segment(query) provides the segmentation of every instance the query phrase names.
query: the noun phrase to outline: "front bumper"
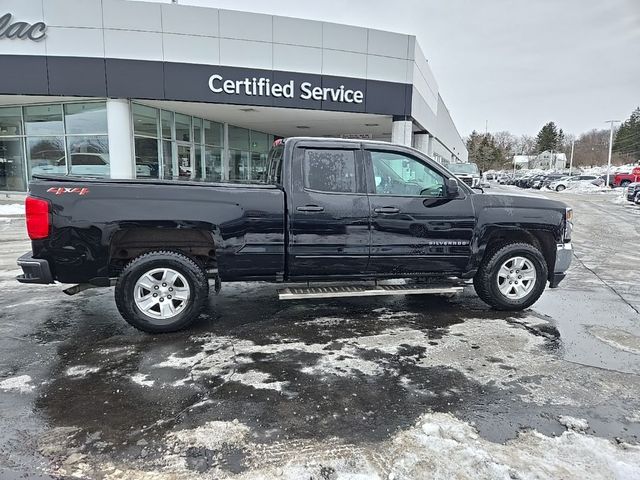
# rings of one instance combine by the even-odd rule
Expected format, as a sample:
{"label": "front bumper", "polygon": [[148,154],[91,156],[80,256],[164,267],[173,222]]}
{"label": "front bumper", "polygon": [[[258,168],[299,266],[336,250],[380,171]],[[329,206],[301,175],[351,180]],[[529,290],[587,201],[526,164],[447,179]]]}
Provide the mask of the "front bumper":
{"label": "front bumper", "polygon": [[50,284],[54,282],[48,262],[46,260],[33,258],[32,252],[28,252],[20,257],[17,261],[18,266],[22,268],[23,274],[16,277],[17,281],[22,283],[39,284]]}
{"label": "front bumper", "polygon": [[573,256],[573,250],[572,245],[569,241],[568,243],[558,244],[557,246],[555,267],[550,279],[550,288],[556,288],[565,277],[568,270],[571,264]]}

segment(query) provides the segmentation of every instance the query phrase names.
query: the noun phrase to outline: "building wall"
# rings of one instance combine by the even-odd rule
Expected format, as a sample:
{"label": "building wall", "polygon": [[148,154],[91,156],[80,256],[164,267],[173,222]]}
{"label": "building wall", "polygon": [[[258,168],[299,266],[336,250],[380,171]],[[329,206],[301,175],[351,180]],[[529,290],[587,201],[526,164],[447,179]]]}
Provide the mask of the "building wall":
{"label": "building wall", "polygon": [[[464,160],[468,156],[464,145],[439,94],[439,89],[426,57],[417,42],[415,36],[332,23],[202,7],[119,0],[3,0],[0,13],[11,12],[14,21],[46,22],[48,32],[43,40],[0,39],[0,62],[3,74],[0,78],[0,94],[53,95],[123,98],[241,104],[357,112],[412,117],[416,128],[434,137],[434,147]],[[235,80],[260,75],[273,82],[306,81],[324,87],[360,89],[366,95],[363,103],[257,97],[245,95],[213,94],[207,81],[213,72]]]}

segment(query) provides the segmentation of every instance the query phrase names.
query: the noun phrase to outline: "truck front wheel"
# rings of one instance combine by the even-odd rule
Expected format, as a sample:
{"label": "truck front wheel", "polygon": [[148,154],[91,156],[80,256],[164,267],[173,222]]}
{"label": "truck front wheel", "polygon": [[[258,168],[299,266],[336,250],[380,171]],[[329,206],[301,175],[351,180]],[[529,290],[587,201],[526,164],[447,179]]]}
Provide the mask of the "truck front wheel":
{"label": "truck front wheel", "polygon": [[512,243],[504,246],[487,254],[474,278],[474,287],[479,297],[486,303],[499,310],[508,310],[515,311],[527,308],[537,301],[544,291],[548,275],[548,270],[545,259],[540,251],[532,245],[524,243]]}
{"label": "truck front wheel", "polygon": [[208,281],[204,270],[187,256],[176,252],[166,251],[157,251],[144,254],[134,259],[127,265],[118,279],[115,290],[115,299],[119,312],[126,321],[137,329],[150,333],[162,333],[178,331],[190,325],[197,317],[208,296]]}

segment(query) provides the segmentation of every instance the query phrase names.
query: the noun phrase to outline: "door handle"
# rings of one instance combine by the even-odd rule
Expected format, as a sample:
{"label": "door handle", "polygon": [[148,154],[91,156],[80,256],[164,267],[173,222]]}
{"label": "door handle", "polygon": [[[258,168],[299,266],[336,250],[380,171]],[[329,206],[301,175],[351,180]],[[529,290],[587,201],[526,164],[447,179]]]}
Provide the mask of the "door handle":
{"label": "door handle", "polygon": [[396,214],[400,212],[400,209],[396,207],[378,207],[374,209],[374,212],[380,214]]}
{"label": "door handle", "polygon": [[302,212],[320,212],[324,211],[324,207],[316,205],[307,205],[305,206],[300,206],[296,208],[297,211]]}

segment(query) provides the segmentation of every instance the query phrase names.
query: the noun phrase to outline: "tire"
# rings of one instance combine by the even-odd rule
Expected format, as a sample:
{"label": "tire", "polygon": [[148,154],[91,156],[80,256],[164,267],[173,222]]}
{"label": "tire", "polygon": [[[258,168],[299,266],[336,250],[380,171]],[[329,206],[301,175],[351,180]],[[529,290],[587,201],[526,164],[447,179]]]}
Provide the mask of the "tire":
{"label": "tire", "polygon": [[556,191],[559,192],[564,190],[567,188],[563,185],[559,185],[556,187]]}
{"label": "tire", "polygon": [[194,322],[207,299],[209,291],[208,281],[204,270],[190,258],[180,253],[169,251],[154,251],[142,255],[132,260],[124,269],[117,282],[115,289],[115,299],[117,307],[122,317],[135,328],[148,333],[163,333],[174,332],[185,328]]}
{"label": "tire", "polygon": [[[478,295],[485,303],[498,310],[515,311],[526,309],[537,301],[544,291],[548,277],[548,270],[546,262],[541,252],[532,245],[524,243],[511,243],[497,248],[486,253],[481,265],[473,280],[475,289]],[[525,259],[524,264],[535,270],[535,277],[527,282],[517,276],[523,277],[532,276],[528,269],[520,271],[507,261],[516,258]],[[504,264],[510,265],[513,285],[505,283],[509,280],[503,277],[507,271],[501,270]],[[516,295],[509,296],[501,291],[501,286],[505,289],[512,288]],[[520,282],[518,287],[514,286],[516,281]]]}
{"label": "tire", "polygon": [[625,188],[632,182],[628,180],[624,180],[620,183],[620,187]]}

